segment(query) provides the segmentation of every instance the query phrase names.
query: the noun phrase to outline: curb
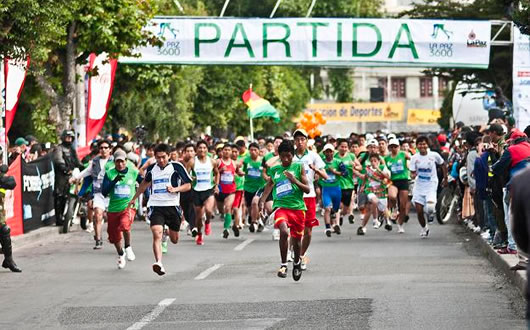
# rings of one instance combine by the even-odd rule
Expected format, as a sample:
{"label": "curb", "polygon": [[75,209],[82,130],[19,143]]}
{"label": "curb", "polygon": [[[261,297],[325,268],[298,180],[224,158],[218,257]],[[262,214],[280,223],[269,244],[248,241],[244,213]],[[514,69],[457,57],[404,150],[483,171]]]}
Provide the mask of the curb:
{"label": "curb", "polygon": [[58,227],[54,225],[52,226],[48,226],[37,229],[28,233],[12,237],[12,241],[13,249],[15,250],[26,247],[32,245],[41,243],[57,238],[61,236],[60,232],[59,232],[62,227]]}
{"label": "curb", "polygon": [[501,255],[496,252],[486,241],[479,236],[473,235],[478,243],[480,248],[487,256],[488,260],[510,280],[517,288],[524,297],[526,297],[527,277],[526,270],[521,270],[515,271],[509,269],[513,266],[519,262],[519,258],[515,255]]}

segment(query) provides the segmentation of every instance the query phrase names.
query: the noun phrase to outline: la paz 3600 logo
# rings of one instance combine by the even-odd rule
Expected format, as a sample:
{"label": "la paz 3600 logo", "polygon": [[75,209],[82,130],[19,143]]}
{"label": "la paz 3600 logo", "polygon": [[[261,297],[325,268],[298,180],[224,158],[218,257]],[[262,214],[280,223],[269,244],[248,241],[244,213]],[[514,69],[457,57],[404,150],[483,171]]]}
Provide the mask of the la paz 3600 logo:
{"label": "la paz 3600 logo", "polygon": [[158,48],[157,55],[166,56],[179,56],[181,52],[180,45],[180,41],[176,40],[180,32],[178,29],[172,27],[171,22],[162,22],[158,24],[159,28],[157,34],[158,37],[164,40],[164,45]]}
{"label": "la paz 3600 logo", "polygon": [[448,58],[453,57],[453,43],[450,41],[453,35],[453,32],[447,29],[444,24],[438,23],[433,24],[433,31],[430,37],[435,41],[430,43],[429,44],[429,57]]}

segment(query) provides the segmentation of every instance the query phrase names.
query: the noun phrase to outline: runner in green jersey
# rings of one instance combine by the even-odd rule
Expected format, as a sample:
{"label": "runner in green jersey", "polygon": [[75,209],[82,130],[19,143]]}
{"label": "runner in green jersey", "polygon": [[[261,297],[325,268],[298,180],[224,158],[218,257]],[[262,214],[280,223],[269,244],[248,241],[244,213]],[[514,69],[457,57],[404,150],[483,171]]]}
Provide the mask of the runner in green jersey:
{"label": "runner in green jersey", "polygon": [[[270,178],[268,174],[269,164],[273,162],[275,157],[278,157],[278,149],[279,145],[283,142],[283,137],[279,136],[276,136],[273,142],[273,151],[266,154],[263,158],[262,165],[263,169],[262,170],[262,176],[266,182],[270,180]],[[264,213],[263,211],[262,217],[266,220],[272,212],[272,206],[273,202],[272,198],[272,194],[270,194],[265,204]],[[279,229],[274,228],[272,235],[273,240],[280,240],[280,234]],[[256,195],[261,196],[263,193],[263,189],[259,189]]]}
{"label": "runner in green jersey", "polygon": [[260,199],[259,203],[260,209],[263,209],[266,199],[272,190],[274,202],[272,206],[276,209],[275,216],[275,228],[280,229],[280,243],[281,265],[277,275],[284,279],[287,275],[287,266],[288,238],[290,234],[295,256],[293,266],[293,280],[298,281],[302,274],[300,253],[301,249],[301,241],[304,233],[305,215],[306,206],[303,197],[303,193],[309,193],[310,189],[307,180],[303,164],[299,163],[293,163],[294,149],[293,143],[288,140],[284,140],[280,145],[278,149],[279,153],[279,159],[270,168],[270,178]]}
{"label": "runner in green jersey", "polygon": [[356,157],[353,153],[349,152],[349,142],[345,139],[338,139],[338,151],[335,155],[336,159],[343,163],[346,169],[346,175],[339,176],[339,180],[341,191],[341,208],[340,225],[342,225],[344,215],[348,215],[348,219],[350,224],[354,224],[353,205],[352,201],[355,187],[353,179],[353,168]]}
{"label": "runner in green jersey", "polygon": [[342,232],[338,223],[340,214],[339,210],[341,202],[341,190],[339,181],[341,176],[342,176],[341,167],[345,170],[343,163],[334,157],[334,149],[333,145],[328,143],[324,146],[323,151],[325,155],[324,162],[325,166],[324,168],[328,177],[327,179],[319,179],[319,183],[322,188],[322,203],[324,210],[324,217],[326,230],[325,231],[327,237],[331,237],[331,228],[333,225],[334,233],[339,234]]}
{"label": "runner in green jersey", "polygon": [[250,211],[249,220],[249,228],[250,232],[259,231],[257,232],[262,232],[264,228],[264,224],[259,217],[259,211],[258,204],[259,196],[257,196],[256,192],[264,187],[266,183],[262,176],[262,158],[259,157],[259,146],[255,143],[251,143],[249,146],[249,155],[243,159],[242,169],[245,174],[244,193],[245,203]]}
{"label": "runner in green jersey", "polygon": [[[109,237],[109,241],[114,244],[118,255],[118,268],[123,269],[126,264],[126,258],[130,261],[135,260],[135,255],[131,246],[131,236],[130,232],[132,223],[136,212],[135,208],[129,208],[129,204],[136,193],[136,183],[140,181],[139,172],[134,166],[128,166],[125,152],[121,150],[117,150],[114,154],[114,166],[109,167],[105,172],[102,187],[102,193],[105,197],[109,196],[109,202],[107,215],[108,221],[107,232]],[[124,250],[121,243],[122,234],[124,239]]]}
{"label": "runner in green jersey", "polygon": [[[403,223],[408,219],[408,211],[409,197],[408,199],[410,172],[408,166],[408,160],[410,160],[410,155],[406,152],[400,150],[400,142],[396,139],[391,139],[389,142],[390,154],[384,158],[391,172],[392,185],[389,189],[389,194],[390,208],[396,210],[396,206],[399,200],[399,207],[398,230],[399,233],[404,233]],[[396,212],[393,213],[392,219],[396,219]]]}

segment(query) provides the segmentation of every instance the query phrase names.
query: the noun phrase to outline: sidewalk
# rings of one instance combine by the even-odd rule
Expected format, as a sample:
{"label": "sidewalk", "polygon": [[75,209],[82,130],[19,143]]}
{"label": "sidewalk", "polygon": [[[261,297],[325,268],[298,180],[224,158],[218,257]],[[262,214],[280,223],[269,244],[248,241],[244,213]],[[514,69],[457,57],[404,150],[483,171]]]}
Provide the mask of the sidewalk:
{"label": "sidewalk", "polygon": [[499,270],[506,275],[509,280],[516,286],[524,297],[526,297],[527,275],[525,270],[514,271],[509,268],[513,266],[519,262],[519,258],[515,255],[502,255],[498,253],[482,238],[476,234],[472,234],[477,242],[479,247],[487,257],[490,262]]}
{"label": "sidewalk", "polygon": [[23,248],[34,245],[42,244],[51,240],[54,240],[61,237],[60,231],[63,227],[51,226],[47,226],[32,231],[28,233],[12,237],[12,241],[13,249],[15,250]]}

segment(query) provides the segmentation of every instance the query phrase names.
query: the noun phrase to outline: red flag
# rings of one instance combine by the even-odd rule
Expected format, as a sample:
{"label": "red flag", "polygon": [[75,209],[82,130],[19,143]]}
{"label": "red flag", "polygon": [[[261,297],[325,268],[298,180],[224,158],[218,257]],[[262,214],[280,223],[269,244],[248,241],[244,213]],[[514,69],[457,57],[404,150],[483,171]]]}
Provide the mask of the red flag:
{"label": "red flag", "polygon": [[5,193],[4,203],[7,223],[11,229],[11,235],[15,236],[23,234],[22,193],[22,182],[21,157],[19,155],[9,167],[9,169],[6,175],[15,177],[16,187],[12,190],[6,190]]}
{"label": "red flag", "polygon": [[110,102],[117,65],[117,59],[109,59],[104,65],[103,63],[106,59],[106,54],[101,54],[97,57],[93,52],[89,58],[89,71],[97,67],[98,69],[98,75],[89,78],[88,87],[87,115],[86,126],[86,143],[90,144],[91,140],[95,138],[99,133],[104,125],[107,114],[107,110]]}
{"label": "red flag", "polygon": [[29,55],[25,61],[18,61],[11,59],[4,59],[4,66],[6,102],[6,128],[5,133],[7,135],[14,119],[19,100],[24,84],[26,77],[27,68],[29,68],[30,60]]}

